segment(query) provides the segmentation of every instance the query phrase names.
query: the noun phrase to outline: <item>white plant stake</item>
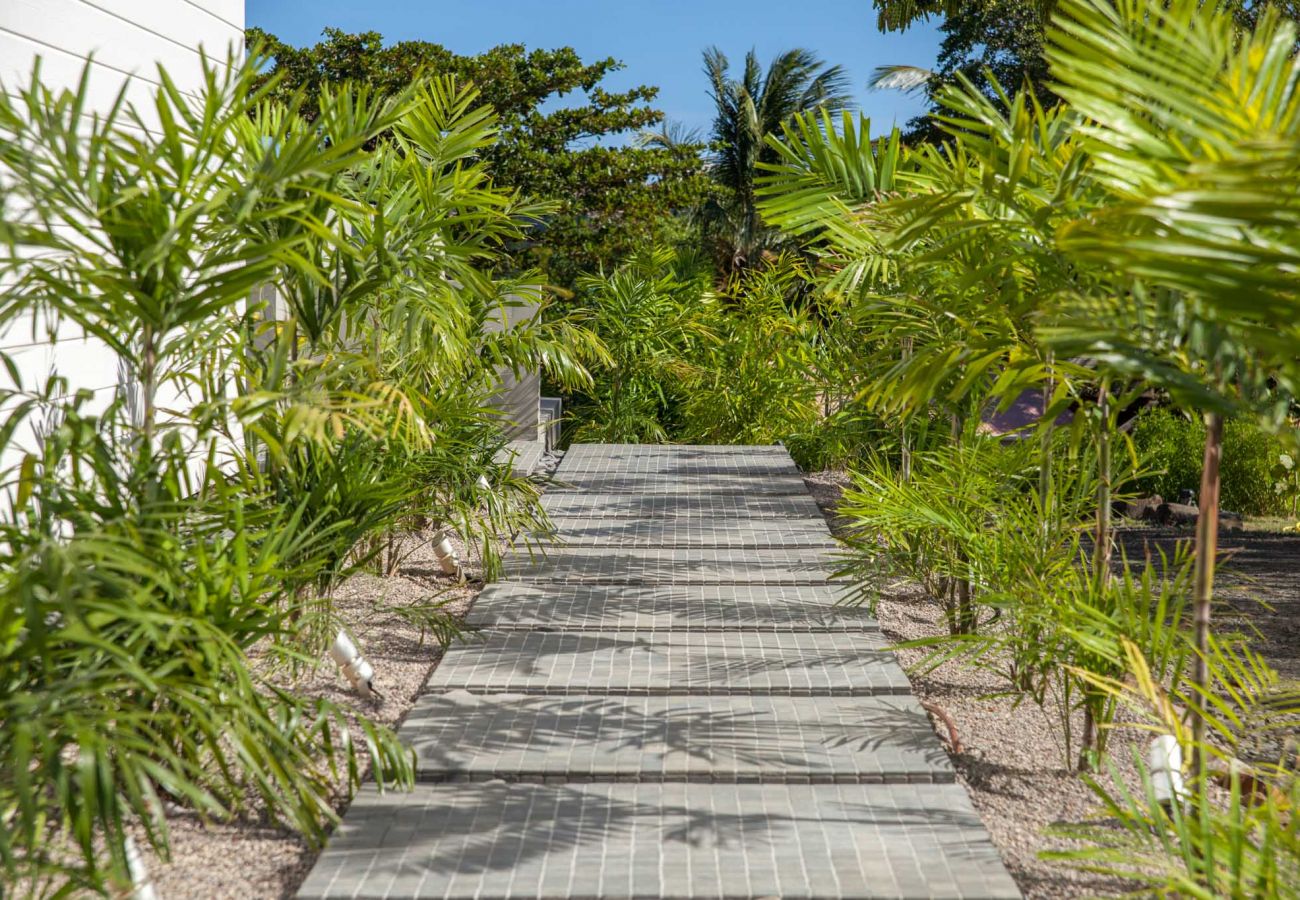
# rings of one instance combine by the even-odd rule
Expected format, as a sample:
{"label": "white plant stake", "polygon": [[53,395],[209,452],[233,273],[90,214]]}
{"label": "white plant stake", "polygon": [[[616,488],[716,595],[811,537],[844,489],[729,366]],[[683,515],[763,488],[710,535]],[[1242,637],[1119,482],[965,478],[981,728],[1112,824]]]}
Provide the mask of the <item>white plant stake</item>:
{"label": "white plant stake", "polygon": [[344,631],[340,630],[330,649],[330,655],[354,689],[366,696],[378,696],[372,685],[374,674],[373,667],[362,655]]}
{"label": "white plant stake", "polygon": [[483,491],[487,492],[491,490],[491,484],[484,474],[478,477],[478,485]]}
{"label": "white plant stake", "polygon": [[446,574],[457,574],[460,569],[460,562],[446,532],[439,532],[433,543],[433,551],[441,567]]}
{"label": "white plant stake", "polygon": [[1176,737],[1167,734],[1158,736],[1151,742],[1148,753],[1148,765],[1153,784],[1153,789],[1156,799],[1163,805],[1170,805],[1175,802],[1181,802],[1185,795],[1184,782],[1182,772],[1182,749]]}

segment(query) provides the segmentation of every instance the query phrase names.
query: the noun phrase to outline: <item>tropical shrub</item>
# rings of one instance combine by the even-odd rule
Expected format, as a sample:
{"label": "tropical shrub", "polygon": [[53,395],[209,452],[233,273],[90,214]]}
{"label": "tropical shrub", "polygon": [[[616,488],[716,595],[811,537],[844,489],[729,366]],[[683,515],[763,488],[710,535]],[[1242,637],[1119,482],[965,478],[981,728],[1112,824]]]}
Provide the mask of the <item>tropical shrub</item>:
{"label": "tropical shrub", "polygon": [[806,309],[794,306],[791,298],[804,279],[800,268],[785,259],[738,277],[713,307],[712,332],[717,340],[699,345],[694,361],[697,373],[680,403],[680,436],[685,442],[712,444],[767,444],[815,429],[820,416],[813,360],[819,336],[818,323]]}
{"label": "tropical shrub", "polygon": [[929,597],[942,601],[950,634],[972,634],[979,629],[979,599],[983,592],[1000,588],[995,555],[983,553],[989,540],[1019,527],[1004,518],[1017,512],[1012,503],[1020,498],[1032,496],[1030,489],[1036,482],[1035,461],[1024,444],[1002,446],[996,439],[977,437],[970,441],[915,455],[909,477],[902,478],[896,466],[876,457],[852,473],[853,487],[845,491],[838,513],[848,523],[851,560],[844,571],[855,580],[857,601],[873,605],[883,588],[902,576],[922,586]]}
{"label": "tropical shrub", "polygon": [[[1300,760],[1291,746],[1280,758],[1244,762],[1236,755],[1242,739],[1262,729],[1284,736],[1300,726],[1300,695],[1282,685],[1277,673],[1242,638],[1213,636],[1192,658],[1201,655],[1210,678],[1204,686],[1191,678],[1169,684],[1151,667],[1144,650],[1125,640],[1118,649],[1125,663],[1122,677],[1088,677],[1093,686],[1124,711],[1129,726],[1175,737],[1194,757],[1192,777],[1181,790],[1173,789],[1167,772],[1152,772],[1150,761],[1137,754],[1133,761],[1140,780],[1135,788],[1114,768],[1088,781],[1106,817],[1103,821],[1056,827],[1052,831],[1077,843],[1072,848],[1044,854],[1080,868],[1130,879],[1146,886],[1153,895],[1250,898],[1290,897],[1300,885],[1300,835],[1294,813],[1300,794]],[[1196,740],[1187,727],[1184,710],[1204,704],[1210,739]]]}
{"label": "tropical shrub", "polygon": [[782,441],[798,466],[805,472],[819,472],[831,470],[846,470],[878,453],[896,461],[900,453],[898,434],[884,424],[880,418],[854,404],[844,404],[839,408],[833,410],[806,430],[784,435]]}
{"label": "tropical shrub", "polygon": [[1112,875],[1143,885],[1151,896],[1274,898],[1293,896],[1300,881],[1300,840],[1294,822],[1294,811],[1300,801],[1300,780],[1290,779],[1283,788],[1256,792],[1257,781],[1241,773],[1226,774],[1222,800],[1206,791],[1190,792],[1183,803],[1166,804],[1155,785],[1165,774],[1153,774],[1144,760],[1134,760],[1141,780],[1137,788],[1130,787],[1115,770],[1091,783],[1109,822],[1053,829],[1054,834],[1082,845],[1079,849],[1047,851],[1044,855],[1088,871]]}
{"label": "tropical shrub", "polygon": [[1230,419],[1224,424],[1222,478],[1222,502],[1225,509],[1248,515],[1285,515],[1291,511],[1286,494],[1278,489],[1274,470],[1289,446],[1250,421],[1239,419]]}
{"label": "tropical shrub", "polygon": [[[1000,675],[1007,689],[1057,711],[1067,760],[1079,748],[1083,766],[1091,766],[1104,749],[1118,705],[1089,679],[1123,677],[1125,641],[1140,648],[1164,682],[1176,685],[1186,672],[1189,569],[1187,556],[1151,559],[1135,570],[1126,563],[1115,577],[1098,578],[1091,561],[1090,530],[1097,489],[1093,448],[1072,443],[1063,433],[1056,440],[1051,479],[1040,479],[1040,446],[1030,439],[1004,444],[996,438],[974,435],[938,449],[916,453],[906,480],[894,465],[872,460],[856,473],[838,511],[848,530],[848,555],[843,570],[857,585],[851,600],[870,603],[901,577],[920,585],[928,597],[942,603],[949,635],[915,643],[932,648],[923,669],[957,658]],[[1084,709],[1084,734],[1073,734],[1074,712]],[[1051,486],[1046,498],[1038,492],[1043,483]]]}
{"label": "tropical shrub", "polygon": [[573,440],[635,443],[667,441],[678,402],[698,375],[694,360],[699,345],[718,341],[713,329],[715,296],[707,288],[707,275],[669,250],[660,248],[644,251],[610,274],[588,275],[579,280],[579,306],[570,313],[570,320],[589,328],[601,341],[605,358],[595,368],[593,386],[575,401]]}
{"label": "tropical shrub", "polygon": [[1149,470],[1135,482],[1135,491],[1142,496],[1159,495],[1172,503],[1184,489],[1196,491],[1200,483],[1203,444],[1205,431],[1203,422],[1167,408],[1146,409],[1138,415],[1131,433],[1136,452]]}
{"label": "tropical shrub", "polygon": [[[899,169],[897,195],[853,198],[833,188],[797,195],[774,181],[764,207],[790,223],[815,222],[814,248],[827,268],[822,285],[847,294],[876,339],[865,345],[878,361],[859,396],[882,412],[953,412],[1041,390],[1039,496],[1061,498],[1052,432],[1066,406],[1090,436],[1094,520],[1076,561],[1053,569],[1063,580],[1029,593],[1033,572],[1018,576],[1010,586],[1019,617],[1005,647],[1017,659],[1020,646],[1055,662],[1092,723],[1083,749],[1104,750],[1097,733],[1135,693],[1154,713],[1145,724],[1175,739],[1190,760],[1186,794],[1161,811],[1149,778],[1136,802],[1101,791],[1119,824],[1071,831],[1092,844],[1069,855],[1079,865],[1141,878],[1156,895],[1289,897],[1299,888],[1290,800],[1296,763],[1243,770],[1227,758],[1246,709],[1258,703],[1275,674],[1246,648],[1214,631],[1213,594],[1220,500],[1261,509],[1279,459],[1261,435],[1285,428],[1297,394],[1297,295],[1292,270],[1300,256],[1296,214],[1297,30],[1272,4],[1208,4],[1193,0],[1062,0],[1035,6],[1052,17],[1044,52],[1061,106],[1043,110],[1028,89],[1011,96],[994,81],[983,91],[962,77],[936,94],[948,143],[911,150]],[[1114,560],[1109,501],[1122,491],[1127,447],[1115,431],[1115,411],[1154,386],[1204,420],[1198,493],[1202,507],[1192,556],[1143,566]],[[901,23],[957,4],[880,3],[888,21]],[[930,508],[968,530],[965,493],[946,507],[935,490]],[[969,657],[999,643],[984,634],[942,642]],[[1185,438],[1156,426],[1143,439],[1175,446]],[[1295,714],[1296,697],[1268,700],[1275,717]],[[989,572],[953,552],[958,574]],[[1023,533],[1053,521],[1045,502]],[[1230,788],[1227,803],[1209,787],[1211,777]],[[910,474],[904,464],[894,478],[906,486]]]}
{"label": "tropical shrub", "polygon": [[[128,886],[127,833],[137,827],[166,855],[166,803],[185,804],[206,818],[259,811],[319,842],[332,820],[336,784],[356,785],[367,765],[382,787],[412,783],[412,757],[389,730],[371,726],[363,712],[298,695],[285,668],[316,664],[339,625],[330,596],[338,581],[391,546],[394,530],[446,523],[481,543],[489,563],[496,543],[543,522],[533,487],[511,478],[492,458],[504,440],[488,401],[502,368],[541,367],[562,383],[581,384],[586,374],[569,353],[569,343],[592,344],[572,325],[488,329],[519,288],[490,274],[501,247],[537,209],[494,187],[477,153],[494,140],[496,121],[471,88],[442,79],[384,99],[340,86],[314,96],[310,126],[298,104],[269,102],[256,60],[207,68],[205,89],[195,98],[176,90],[163,71],[155,105],[160,128],[144,129],[130,106],[85,118],[87,86],[54,95],[39,84],[0,94],[0,202],[0,327],[30,324],[34,339],[78,329],[114,351],[129,379],[102,409],[55,375],[42,385],[15,384],[1,395],[0,451],[23,454],[4,479],[9,501],[0,516],[0,856],[5,881],[39,893],[112,892]],[[445,642],[457,632],[435,602],[419,602],[404,612]]]}
{"label": "tropical shrub", "polygon": [[191,481],[189,457],[173,448],[131,457],[136,435],[124,429],[114,407],[99,418],[82,416],[75,403],[67,409],[18,489],[28,497],[0,528],[0,538],[10,550],[0,581],[0,771],[0,807],[5,815],[0,846],[6,884],[92,892],[130,883],[125,852],[128,829],[137,823],[160,850],[168,846],[164,804],[181,803],[205,817],[224,817],[258,809],[319,842],[332,818],[335,782],[358,783],[363,752],[380,784],[404,785],[414,778],[410,756],[391,733],[359,720],[364,741],[354,743],[348,710],[329,702],[296,696],[273,677],[283,636],[295,636],[295,619],[314,613],[313,603],[296,599],[294,588],[319,576],[315,545],[330,538],[328,525],[306,519],[301,505],[269,506],[209,464]]}
{"label": "tropical shrub", "polygon": [[[1248,420],[1231,419],[1224,423],[1222,476],[1222,501],[1224,508],[1245,515],[1282,515],[1290,512],[1288,494],[1278,488],[1275,470],[1287,449],[1286,443]],[[1184,488],[1196,492],[1201,482],[1203,445],[1205,438],[1205,423],[1166,408],[1145,410],[1138,416],[1132,435],[1136,450],[1149,473],[1135,482],[1135,490],[1144,495],[1158,494],[1172,502]]]}
{"label": "tropical shrub", "polygon": [[573,397],[573,440],[622,442],[755,443],[794,442],[797,457],[812,463],[845,459],[862,449],[871,423],[858,418],[859,410],[841,404],[828,416],[832,392],[846,390],[845,382],[831,371],[838,355],[827,347],[829,336],[817,311],[803,296],[808,277],[800,262],[784,256],[735,276],[722,290],[710,288],[711,272],[693,255],[662,248],[640,254],[609,275],[589,275],[580,281],[581,292],[568,312],[569,321],[591,329],[600,340],[607,359],[594,365],[594,386]]}

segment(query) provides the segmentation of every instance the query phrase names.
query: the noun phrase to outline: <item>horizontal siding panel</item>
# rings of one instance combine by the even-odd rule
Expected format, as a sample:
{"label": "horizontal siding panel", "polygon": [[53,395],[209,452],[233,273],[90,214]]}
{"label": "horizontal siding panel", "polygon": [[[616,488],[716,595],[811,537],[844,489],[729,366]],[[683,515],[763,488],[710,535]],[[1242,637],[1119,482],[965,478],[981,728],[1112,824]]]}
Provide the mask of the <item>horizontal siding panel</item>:
{"label": "horizontal siding panel", "polygon": [[78,342],[89,340],[87,333],[79,324],[63,317],[55,318],[47,313],[38,314],[28,311],[16,318],[0,335],[0,349],[7,350],[42,344],[69,342]]}
{"label": "horizontal siding panel", "polygon": [[[37,430],[49,427],[48,417],[38,412],[34,415],[29,415],[15,432],[10,443],[0,449],[0,472],[7,473],[12,479],[16,474],[13,470],[20,464],[24,455],[30,453],[40,455],[40,443]],[[102,413],[115,398],[118,386],[113,384],[92,392],[91,396],[81,409],[84,414],[95,415]],[[0,402],[0,420],[7,418],[17,405],[17,400]],[[8,491],[0,491],[0,507],[7,515],[12,495]]]}
{"label": "horizontal siding panel", "polygon": [[[189,5],[200,8],[212,16],[233,25],[242,31],[246,24],[245,11],[245,0],[179,0]],[[130,3],[134,0],[117,0],[121,2]]]}
{"label": "horizontal siding panel", "polygon": [[117,356],[99,340],[91,338],[75,338],[53,343],[36,344],[4,351],[16,364],[22,375],[24,389],[30,390],[43,384],[52,373],[66,378],[71,393],[81,388],[95,390],[119,383],[119,364]]}
{"label": "horizontal siding panel", "polygon": [[[130,22],[73,0],[57,0],[47,3],[36,0],[6,0],[5,10],[0,16],[0,32],[22,37],[36,45],[36,52],[42,55],[84,59],[92,55],[96,63],[118,73],[118,80],[127,75],[158,83],[157,65],[161,64],[181,89],[191,90],[201,84],[201,59],[196,47],[182,46],[153,34]],[[219,58],[224,59],[224,47]]]}
{"label": "horizontal siding panel", "polygon": [[[92,13],[101,12],[135,24],[143,30],[187,49],[203,46],[209,55],[217,59],[224,59],[231,42],[242,47],[243,35],[243,3],[232,4],[191,2],[176,0],[143,4],[138,0],[56,0],[90,8]],[[233,6],[238,7],[238,24],[212,7]]]}
{"label": "horizontal siding panel", "polygon": [[[87,62],[81,57],[54,51],[23,36],[0,31],[0,82],[4,85],[6,94],[12,95],[31,83],[31,71],[36,56],[40,56],[40,82],[55,91],[77,86]],[[126,100],[135,105],[146,122],[156,121],[156,117],[149,112],[157,86],[151,82],[136,78],[129,80],[117,70],[109,69],[95,61],[92,65],[87,100],[89,109],[109,109],[126,82]]]}
{"label": "horizontal siding panel", "polygon": [[[157,65],[161,63],[182,90],[193,92],[202,84],[200,45],[215,64],[224,62],[232,45],[242,51],[244,13],[242,0],[0,0],[0,88],[11,94],[30,83],[33,61],[42,58],[42,82],[52,89],[73,88],[79,83],[88,57],[93,55],[88,93],[89,111],[108,109],[125,85],[126,99],[137,108],[146,128],[157,122],[152,110],[158,78]],[[122,377],[117,357],[100,340],[88,338],[73,323],[61,322],[54,340],[30,321],[12,323],[0,336],[0,349],[16,362],[27,390],[43,385],[52,370],[67,379],[70,390],[92,390],[94,397],[86,411],[99,411],[112,400]],[[16,464],[21,452],[35,448],[36,432],[28,426],[8,448],[0,448],[0,470]],[[161,406],[185,410],[193,400],[169,388],[158,397]]]}
{"label": "horizontal siding panel", "polygon": [[[119,130],[136,137],[143,137],[148,133],[157,134],[157,117],[153,111],[153,85],[141,82],[132,82],[128,88],[126,102],[135,105],[143,124],[139,124],[127,114],[125,107],[116,124]],[[92,83],[89,89],[88,100],[107,98],[99,109],[105,109],[116,97],[115,91],[110,90],[110,79],[102,72],[92,72]],[[8,97],[15,103],[21,105],[22,101],[18,91],[10,81],[0,82],[0,93]],[[87,133],[95,112],[93,108],[82,113],[82,120],[86,125]],[[99,80],[104,82],[103,88],[97,87],[94,78],[96,74],[101,76]],[[43,74],[43,81],[52,88],[55,82]],[[23,78],[23,88],[30,81],[29,74]]]}

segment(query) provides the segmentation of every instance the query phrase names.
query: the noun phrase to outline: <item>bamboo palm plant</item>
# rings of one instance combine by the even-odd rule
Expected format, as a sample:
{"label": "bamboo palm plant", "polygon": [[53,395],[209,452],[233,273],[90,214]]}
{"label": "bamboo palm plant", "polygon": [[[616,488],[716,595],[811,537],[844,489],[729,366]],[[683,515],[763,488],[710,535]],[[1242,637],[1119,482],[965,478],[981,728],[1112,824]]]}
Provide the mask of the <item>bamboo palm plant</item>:
{"label": "bamboo palm plant", "polygon": [[[213,424],[235,405],[220,387],[253,290],[296,256],[302,241],[292,233],[261,241],[249,236],[269,220],[321,225],[304,206],[328,180],[347,167],[383,118],[346,116],[337,141],[310,153],[287,139],[282,149],[243,146],[235,137],[260,99],[251,67],[229,64],[206,68],[206,85],[197,102],[182,94],[162,72],[152,131],[121,103],[101,118],[85,119],[87,84],[55,95],[38,82],[0,102],[6,206],[19,214],[6,219],[0,320],[65,334],[75,327],[108,347],[122,360],[132,383],[101,410],[54,379],[41,391],[16,386],[7,396],[6,439],[16,441],[28,416],[45,414],[45,437],[5,479],[11,491],[3,526],[4,704],[0,728],[0,857],[9,881],[39,890],[96,890],[128,882],[125,845],[128,828],[138,825],[161,849],[166,847],[165,803],[184,802],[205,816],[235,814],[256,800],[274,817],[318,840],[333,815],[330,798],[340,750],[349,781],[359,779],[361,760],[341,708],[297,696],[258,674],[249,659],[262,642],[284,632],[295,601],[285,587],[317,576],[314,548],[330,530],[292,504],[273,508],[231,484]],[[367,754],[381,783],[410,782],[412,764],[391,733],[363,724]]]}
{"label": "bamboo palm plant", "polygon": [[[382,787],[412,782],[412,755],[360,712],[295,694],[279,667],[318,661],[334,583],[374,555],[375,539],[420,519],[452,520],[487,543],[539,522],[535,491],[492,462],[501,434],[488,401],[501,367],[544,366],[558,380],[584,383],[572,344],[596,345],[578,328],[537,323],[494,336],[483,328],[510,300],[490,271],[502,240],[516,236],[533,207],[494,187],[476,154],[494,140],[494,117],[467,87],[436,81],[383,101],[347,86],[325,89],[309,126],[297,106],[268,103],[254,62],[210,65],[197,100],[175,88],[164,71],[150,119],[121,103],[101,117],[86,117],[87,86],[56,94],[39,83],[0,96],[0,189],[6,214],[0,229],[0,326],[32,328],[34,340],[79,330],[115,352],[129,379],[107,404],[53,377],[44,385],[15,385],[4,394],[3,450],[25,454],[4,479],[9,495],[0,530],[7,551],[0,569],[0,857],[5,881],[36,893],[105,892],[128,886],[127,835],[137,828],[165,855],[169,803],[219,818],[259,810],[319,841],[332,819],[336,781],[356,785],[367,764]],[[455,633],[430,602],[415,612],[444,639]]]}
{"label": "bamboo palm plant", "polygon": [[569,321],[594,333],[601,341],[601,355],[592,386],[577,404],[582,425],[575,431],[575,439],[617,442],[656,442],[668,439],[672,422],[668,422],[685,386],[691,384],[699,374],[694,361],[697,347],[715,344],[718,339],[713,327],[715,298],[701,272],[668,248],[649,248],[609,274],[592,274],[578,281],[583,304],[569,315]]}

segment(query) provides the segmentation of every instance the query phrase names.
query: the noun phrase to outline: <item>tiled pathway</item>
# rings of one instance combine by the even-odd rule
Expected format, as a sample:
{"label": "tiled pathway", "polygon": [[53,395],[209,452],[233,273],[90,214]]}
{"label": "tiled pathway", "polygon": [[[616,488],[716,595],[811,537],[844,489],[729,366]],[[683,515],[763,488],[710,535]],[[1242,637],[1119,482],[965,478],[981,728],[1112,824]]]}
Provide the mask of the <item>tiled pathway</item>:
{"label": "tiled pathway", "polygon": [[569,450],[544,501],[563,543],[535,559],[519,553],[507,565],[506,578],[483,591],[470,616],[484,640],[449,651],[400,732],[417,752],[420,783],[410,795],[363,789],[301,890],[302,898],[707,898],[814,897],[1005,898],[1019,895],[876,626],[863,612],[835,606],[836,586],[826,577],[835,545],[784,448],[577,445]]}

